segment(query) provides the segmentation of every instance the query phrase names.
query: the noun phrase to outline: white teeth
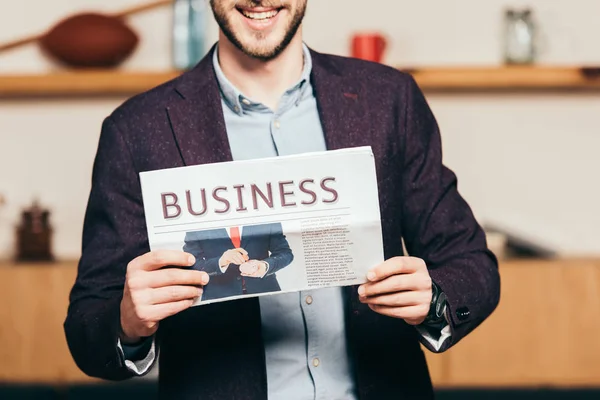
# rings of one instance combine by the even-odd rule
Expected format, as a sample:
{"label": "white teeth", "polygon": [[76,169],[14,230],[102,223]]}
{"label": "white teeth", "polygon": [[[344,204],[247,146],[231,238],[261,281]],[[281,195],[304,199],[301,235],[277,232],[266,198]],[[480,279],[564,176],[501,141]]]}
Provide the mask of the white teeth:
{"label": "white teeth", "polygon": [[265,12],[252,12],[244,10],[242,10],[242,14],[247,17],[251,19],[258,20],[263,20],[271,18],[278,14],[278,10],[276,10]]}

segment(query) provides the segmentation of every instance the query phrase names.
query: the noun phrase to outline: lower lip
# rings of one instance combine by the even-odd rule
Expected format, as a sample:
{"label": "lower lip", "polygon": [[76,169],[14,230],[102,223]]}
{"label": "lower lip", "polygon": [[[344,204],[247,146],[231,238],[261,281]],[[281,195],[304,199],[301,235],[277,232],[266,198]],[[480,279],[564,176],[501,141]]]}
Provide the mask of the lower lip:
{"label": "lower lip", "polygon": [[257,20],[249,18],[244,15],[238,10],[242,18],[244,19],[246,23],[251,29],[259,31],[268,29],[275,25],[279,17],[283,10],[281,10],[273,17],[267,19],[261,20]]}

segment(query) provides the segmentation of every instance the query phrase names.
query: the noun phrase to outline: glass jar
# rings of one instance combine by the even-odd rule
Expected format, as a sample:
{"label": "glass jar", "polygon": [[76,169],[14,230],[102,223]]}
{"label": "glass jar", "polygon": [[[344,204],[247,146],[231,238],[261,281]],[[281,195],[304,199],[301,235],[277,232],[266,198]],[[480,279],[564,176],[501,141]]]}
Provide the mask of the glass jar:
{"label": "glass jar", "polygon": [[536,57],[536,28],[531,9],[526,9],[519,11],[510,9],[506,11],[505,19],[504,56],[506,64],[530,64],[534,62]]}

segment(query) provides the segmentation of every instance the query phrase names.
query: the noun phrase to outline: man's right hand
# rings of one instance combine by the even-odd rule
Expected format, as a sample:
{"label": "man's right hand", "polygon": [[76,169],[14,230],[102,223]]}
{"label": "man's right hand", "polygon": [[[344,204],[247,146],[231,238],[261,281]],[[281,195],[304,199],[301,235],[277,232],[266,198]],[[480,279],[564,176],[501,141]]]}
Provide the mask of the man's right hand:
{"label": "man's right hand", "polygon": [[157,331],[159,322],[192,306],[195,299],[202,295],[202,287],[208,283],[209,277],[206,272],[179,268],[162,268],[167,266],[180,267],[189,267],[195,264],[195,258],[191,254],[180,251],[162,250],[147,253],[136,258],[128,264],[123,296],[120,306],[121,340],[125,344],[137,343],[141,338],[151,336]]}
{"label": "man's right hand", "polygon": [[231,249],[223,253],[219,260],[219,265],[222,269],[226,269],[226,267],[230,264],[240,265],[244,263],[249,260],[247,251],[242,248],[237,248]]}

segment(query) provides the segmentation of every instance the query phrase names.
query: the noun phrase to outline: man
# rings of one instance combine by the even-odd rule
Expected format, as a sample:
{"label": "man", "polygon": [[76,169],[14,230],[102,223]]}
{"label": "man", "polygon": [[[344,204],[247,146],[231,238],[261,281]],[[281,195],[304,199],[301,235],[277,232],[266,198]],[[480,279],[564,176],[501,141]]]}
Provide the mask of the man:
{"label": "man", "polygon": [[[104,122],[94,168],[92,188],[84,227],[83,252],[65,326],[72,355],[85,373],[108,379],[123,379],[146,372],[160,349],[159,392],[165,399],[426,399],[434,396],[420,342],[433,351],[444,351],[461,340],[493,311],[499,300],[499,278],[496,259],[487,249],[485,235],[457,190],[455,175],[442,165],[440,137],[436,121],[412,77],[379,64],[320,54],[303,46],[301,23],[308,0],[214,0],[210,3],[220,28],[219,43],[195,69],[122,105]],[[185,269],[196,262],[193,256],[184,252],[149,252],[138,175],[143,170],[371,145],[376,163],[386,261],[370,270],[365,285],[245,299],[189,308],[211,281],[205,272]],[[402,240],[413,257],[403,256]]]}
{"label": "man", "polygon": [[281,222],[272,224],[253,225],[241,227],[236,226],[228,228],[189,232],[186,235],[183,251],[192,254],[196,260],[193,269],[206,272],[210,278],[210,285],[206,285],[201,300],[211,300],[225,297],[281,291],[276,277],[276,273],[289,265],[293,259],[293,255],[283,231]]}

